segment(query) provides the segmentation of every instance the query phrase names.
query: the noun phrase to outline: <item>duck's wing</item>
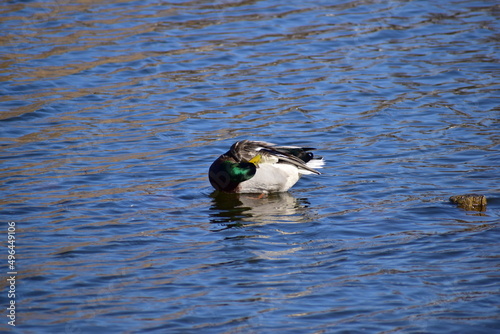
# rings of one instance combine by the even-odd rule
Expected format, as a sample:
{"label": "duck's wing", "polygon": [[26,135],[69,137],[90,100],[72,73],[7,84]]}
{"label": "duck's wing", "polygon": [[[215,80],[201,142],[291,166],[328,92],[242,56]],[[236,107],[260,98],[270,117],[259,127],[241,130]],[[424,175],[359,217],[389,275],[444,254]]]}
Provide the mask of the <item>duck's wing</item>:
{"label": "duck's wing", "polygon": [[258,141],[243,140],[237,142],[232,145],[229,151],[229,155],[233,156],[236,161],[241,162],[241,161],[248,162],[258,155],[261,150],[266,149],[271,149],[276,144],[268,143],[270,142]]}
{"label": "duck's wing", "polygon": [[[275,147],[263,148],[258,152],[266,158],[273,157],[278,159],[276,163],[285,163],[293,165],[298,168],[304,170],[308,171],[315,174],[322,174],[316,170],[312,168],[308,164],[313,158],[313,154],[307,151],[314,149],[312,148],[304,148],[296,146],[273,146]],[[316,164],[315,166],[319,167],[322,165]]]}
{"label": "duck's wing", "polygon": [[[322,174],[310,166],[312,165],[317,168],[321,167],[323,163],[318,163],[310,164],[314,158],[314,155],[310,151],[315,148],[294,146],[277,146],[271,143],[263,141],[256,141],[244,140],[236,142],[232,145],[229,154],[234,157],[236,161],[251,162],[256,164],[263,163],[284,163],[292,165],[302,170],[315,174]],[[321,160],[315,159],[316,163]]]}

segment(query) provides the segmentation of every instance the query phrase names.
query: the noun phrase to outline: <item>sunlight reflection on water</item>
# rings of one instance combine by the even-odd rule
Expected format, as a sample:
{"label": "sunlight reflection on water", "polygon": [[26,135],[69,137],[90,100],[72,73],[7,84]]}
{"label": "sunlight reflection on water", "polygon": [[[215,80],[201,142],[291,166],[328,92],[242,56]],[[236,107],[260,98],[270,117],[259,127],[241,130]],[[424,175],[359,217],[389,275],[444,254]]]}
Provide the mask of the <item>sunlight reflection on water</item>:
{"label": "sunlight reflection on water", "polygon": [[[77,333],[92,332],[180,332],[201,330],[205,333],[296,332],[460,332],[491,333],[498,322],[497,303],[499,194],[498,165],[498,59],[495,33],[498,29],[498,5],[493,2],[326,2],[277,4],[273,2],[143,2],[99,3],[58,1],[3,4],[1,121],[2,221],[16,221],[18,242],[18,329],[23,332]],[[303,178],[290,192],[263,197],[213,194],[207,179],[208,166],[235,141],[244,138],[316,147],[327,163],[321,176]],[[486,212],[468,212],[448,203],[449,195],[480,192],[489,198]]]}

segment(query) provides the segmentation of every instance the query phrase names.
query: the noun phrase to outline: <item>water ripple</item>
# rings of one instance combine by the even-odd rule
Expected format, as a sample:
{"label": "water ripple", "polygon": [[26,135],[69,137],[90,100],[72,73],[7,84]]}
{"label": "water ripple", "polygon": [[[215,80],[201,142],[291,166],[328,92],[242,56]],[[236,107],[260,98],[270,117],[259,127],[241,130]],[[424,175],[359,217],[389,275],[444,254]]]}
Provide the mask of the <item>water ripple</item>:
{"label": "water ripple", "polygon": [[[16,221],[17,263],[16,328],[24,333],[140,332],[179,333],[201,330],[205,333],[330,332],[461,332],[490,333],[497,328],[499,236],[498,123],[498,5],[492,1],[400,2],[355,1],[276,4],[270,1],[92,2],[49,1],[2,4],[0,88],[2,222]],[[245,138],[316,147],[328,163],[319,177],[304,177],[290,192],[266,197],[213,194],[206,175],[209,164],[236,140]],[[448,203],[448,196],[473,192],[485,194],[489,202],[485,212],[467,212]]]}

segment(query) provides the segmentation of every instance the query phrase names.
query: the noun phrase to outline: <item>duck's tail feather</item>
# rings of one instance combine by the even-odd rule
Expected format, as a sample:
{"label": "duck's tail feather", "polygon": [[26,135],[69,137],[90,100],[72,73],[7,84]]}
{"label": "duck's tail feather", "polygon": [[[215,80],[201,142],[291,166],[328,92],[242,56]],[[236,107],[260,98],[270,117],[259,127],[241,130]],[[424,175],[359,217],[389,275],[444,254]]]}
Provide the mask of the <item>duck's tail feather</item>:
{"label": "duck's tail feather", "polygon": [[300,173],[304,175],[319,174],[317,175],[321,174],[318,170],[315,170],[323,167],[325,163],[324,159],[322,157],[318,158],[314,158],[307,162],[306,165],[309,169],[300,169]]}

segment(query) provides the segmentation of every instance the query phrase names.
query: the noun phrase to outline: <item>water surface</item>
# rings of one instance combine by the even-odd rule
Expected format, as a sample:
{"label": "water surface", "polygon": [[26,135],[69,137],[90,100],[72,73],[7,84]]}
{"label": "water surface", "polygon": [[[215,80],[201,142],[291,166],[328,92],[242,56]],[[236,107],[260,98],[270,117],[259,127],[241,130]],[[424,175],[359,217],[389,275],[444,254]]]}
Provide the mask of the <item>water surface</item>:
{"label": "water surface", "polygon": [[[7,222],[16,222],[16,332],[25,333],[273,333],[277,331],[289,333],[492,333],[500,329],[499,260],[500,253],[499,82],[498,34],[499,8],[495,1],[287,1],[171,1],[73,2],[61,0],[1,4],[0,130],[1,213],[4,258],[7,253]],[[327,162],[322,175],[304,177],[290,192],[262,198],[214,194],[206,176],[212,160],[243,138],[316,147]],[[487,211],[469,212],[448,203],[449,195],[480,193],[488,198]],[[8,287],[2,278],[2,305],[6,308]],[[6,259],[0,264],[2,277],[8,272]],[[11,329],[4,315],[0,329]]]}

